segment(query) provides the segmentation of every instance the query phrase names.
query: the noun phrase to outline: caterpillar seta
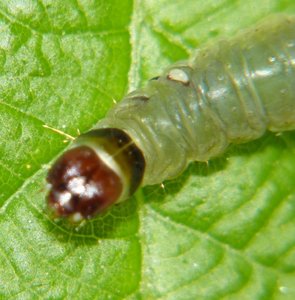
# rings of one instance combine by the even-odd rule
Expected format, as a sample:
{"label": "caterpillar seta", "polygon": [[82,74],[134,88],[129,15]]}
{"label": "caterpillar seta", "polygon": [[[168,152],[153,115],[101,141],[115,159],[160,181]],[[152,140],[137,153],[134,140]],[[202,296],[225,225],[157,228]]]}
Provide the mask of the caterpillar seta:
{"label": "caterpillar seta", "polygon": [[130,93],[99,122],[96,128],[79,136],[72,145],[53,165],[49,171],[47,178],[49,184],[48,205],[57,217],[67,217],[74,221],[78,221],[92,217],[114,204],[127,199],[142,185],[156,184],[180,175],[191,161],[206,161],[223,153],[231,143],[244,143],[261,137],[267,130],[278,132],[295,129],[295,16],[273,15],[254,27],[239,33],[234,38],[221,40],[198,50],[191,60],[177,63],[167,68],[161,76],[151,79],[145,87]]}

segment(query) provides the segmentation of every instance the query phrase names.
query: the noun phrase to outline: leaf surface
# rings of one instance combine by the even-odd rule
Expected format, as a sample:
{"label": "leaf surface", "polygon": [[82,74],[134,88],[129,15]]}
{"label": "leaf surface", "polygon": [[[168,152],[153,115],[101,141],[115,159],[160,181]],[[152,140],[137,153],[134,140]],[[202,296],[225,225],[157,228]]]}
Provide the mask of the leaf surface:
{"label": "leaf surface", "polygon": [[94,1],[90,0],[68,1],[0,1],[0,235],[0,299],[223,299],[295,299],[295,132],[290,132],[279,135],[267,134],[260,140],[231,148],[226,154],[205,164],[195,162],[177,179],[165,182],[163,186],[144,187],[130,200],[114,207],[104,215],[88,222],[80,228],[73,228],[65,222],[55,222],[48,215],[45,203],[45,180],[48,167],[68,145],[64,136],[42,126],[46,125],[73,136],[91,129],[106,112],[129,91],[143,85],[146,80],[160,73],[165,66],[190,56],[197,47],[219,38],[232,36],[242,28],[246,28],[272,13],[281,12],[295,13],[295,5],[293,0],[232,1],[201,0],[175,1],[162,0],[130,1]]}

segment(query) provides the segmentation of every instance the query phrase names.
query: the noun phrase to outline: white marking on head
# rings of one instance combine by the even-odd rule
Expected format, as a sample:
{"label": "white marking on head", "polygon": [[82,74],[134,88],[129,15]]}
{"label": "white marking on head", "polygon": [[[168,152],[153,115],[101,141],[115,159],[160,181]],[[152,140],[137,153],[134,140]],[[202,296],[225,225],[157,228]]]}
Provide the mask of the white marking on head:
{"label": "white marking on head", "polygon": [[78,195],[82,197],[92,198],[93,197],[102,193],[102,189],[98,184],[90,183],[86,183],[86,178],[82,176],[78,176],[73,178],[68,182],[67,187],[70,193]]}
{"label": "white marking on head", "polygon": [[75,177],[70,180],[69,181],[67,185],[68,190],[73,194],[77,194],[80,195],[85,193],[85,184],[86,180],[85,177],[81,176],[79,177]]}
{"label": "white marking on head", "polygon": [[84,194],[84,196],[88,198],[92,198],[93,196],[98,195],[102,193],[102,189],[100,185],[96,184],[97,185],[91,184],[86,184]]}
{"label": "white marking on head", "polygon": [[69,203],[69,202],[71,199],[71,193],[66,191],[67,192],[59,193],[59,196],[58,201],[60,205],[64,207],[68,207]]}
{"label": "white marking on head", "polygon": [[80,172],[77,167],[77,166],[74,165],[72,166],[67,170],[66,175],[66,176],[71,177],[72,177],[76,176],[80,174],[79,172]]}
{"label": "white marking on head", "polygon": [[79,221],[83,220],[83,216],[79,213],[78,212],[72,215],[72,221],[75,222],[81,222]]}

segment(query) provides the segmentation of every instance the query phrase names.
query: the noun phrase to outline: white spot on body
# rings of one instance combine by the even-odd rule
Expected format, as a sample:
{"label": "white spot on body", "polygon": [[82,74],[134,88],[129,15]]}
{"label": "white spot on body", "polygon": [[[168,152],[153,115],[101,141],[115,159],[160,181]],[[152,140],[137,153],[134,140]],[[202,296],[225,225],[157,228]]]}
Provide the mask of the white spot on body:
{"label": "white spot on body", "polygon": [[187,73],[181,69],[174,68],[176,69],[171,69],[168,74],[167,78],[174,81],[178,81],[184,84],[188,84],[189,82],[189,78]]}
{"label": "white spot on body", "polygon": [[273,70],[271,69],[263,69],[259,70],[255,70],[257,71],[251,73],[251,77],[255,79],[255,78],[268,77],[272,76],[273,74]]}

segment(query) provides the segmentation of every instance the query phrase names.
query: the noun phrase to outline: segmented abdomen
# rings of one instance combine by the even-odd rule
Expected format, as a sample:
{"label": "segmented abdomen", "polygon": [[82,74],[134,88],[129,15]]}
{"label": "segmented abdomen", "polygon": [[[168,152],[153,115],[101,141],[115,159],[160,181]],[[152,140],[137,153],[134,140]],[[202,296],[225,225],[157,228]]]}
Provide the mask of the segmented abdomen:
{"label": "segmented abdomen", "polygon": [[263,135],[266,129],[273,131],[291,130],[295,128],[295,16],[276,15],[267,19],[254,28],[241,33],[233,39],[223,40],[199,50],[194,58],[189,61],[178,63],[166,69],[162,76],[150,81],[145,88],[136,91],[126,96],[120,104],[113,109],[98,127],[112,127],[122,129],[128,133],[143,152],[146,160],[146,168],[143,184],[158,183],[166,179],[176,176],[183,171],[191,160],[206,161],[224,152],[229,143],[236,143],[245,142],[258,138]]}
{"label": "segmented abdomen", "polygon": [[208,106],[211,111],[221,122],[220,129],[223,129],[229,142],[244,142],[260,137],[264,132],[266,128],[273,131],[279,131],[295,129],[295,98],[295,18],[276,16],[255,28],[255,30],[244,32],[234,39],[220,42],[214,47],[202,50],[193,61],[193,72],[191,80],[198,90],[198,100]]}

